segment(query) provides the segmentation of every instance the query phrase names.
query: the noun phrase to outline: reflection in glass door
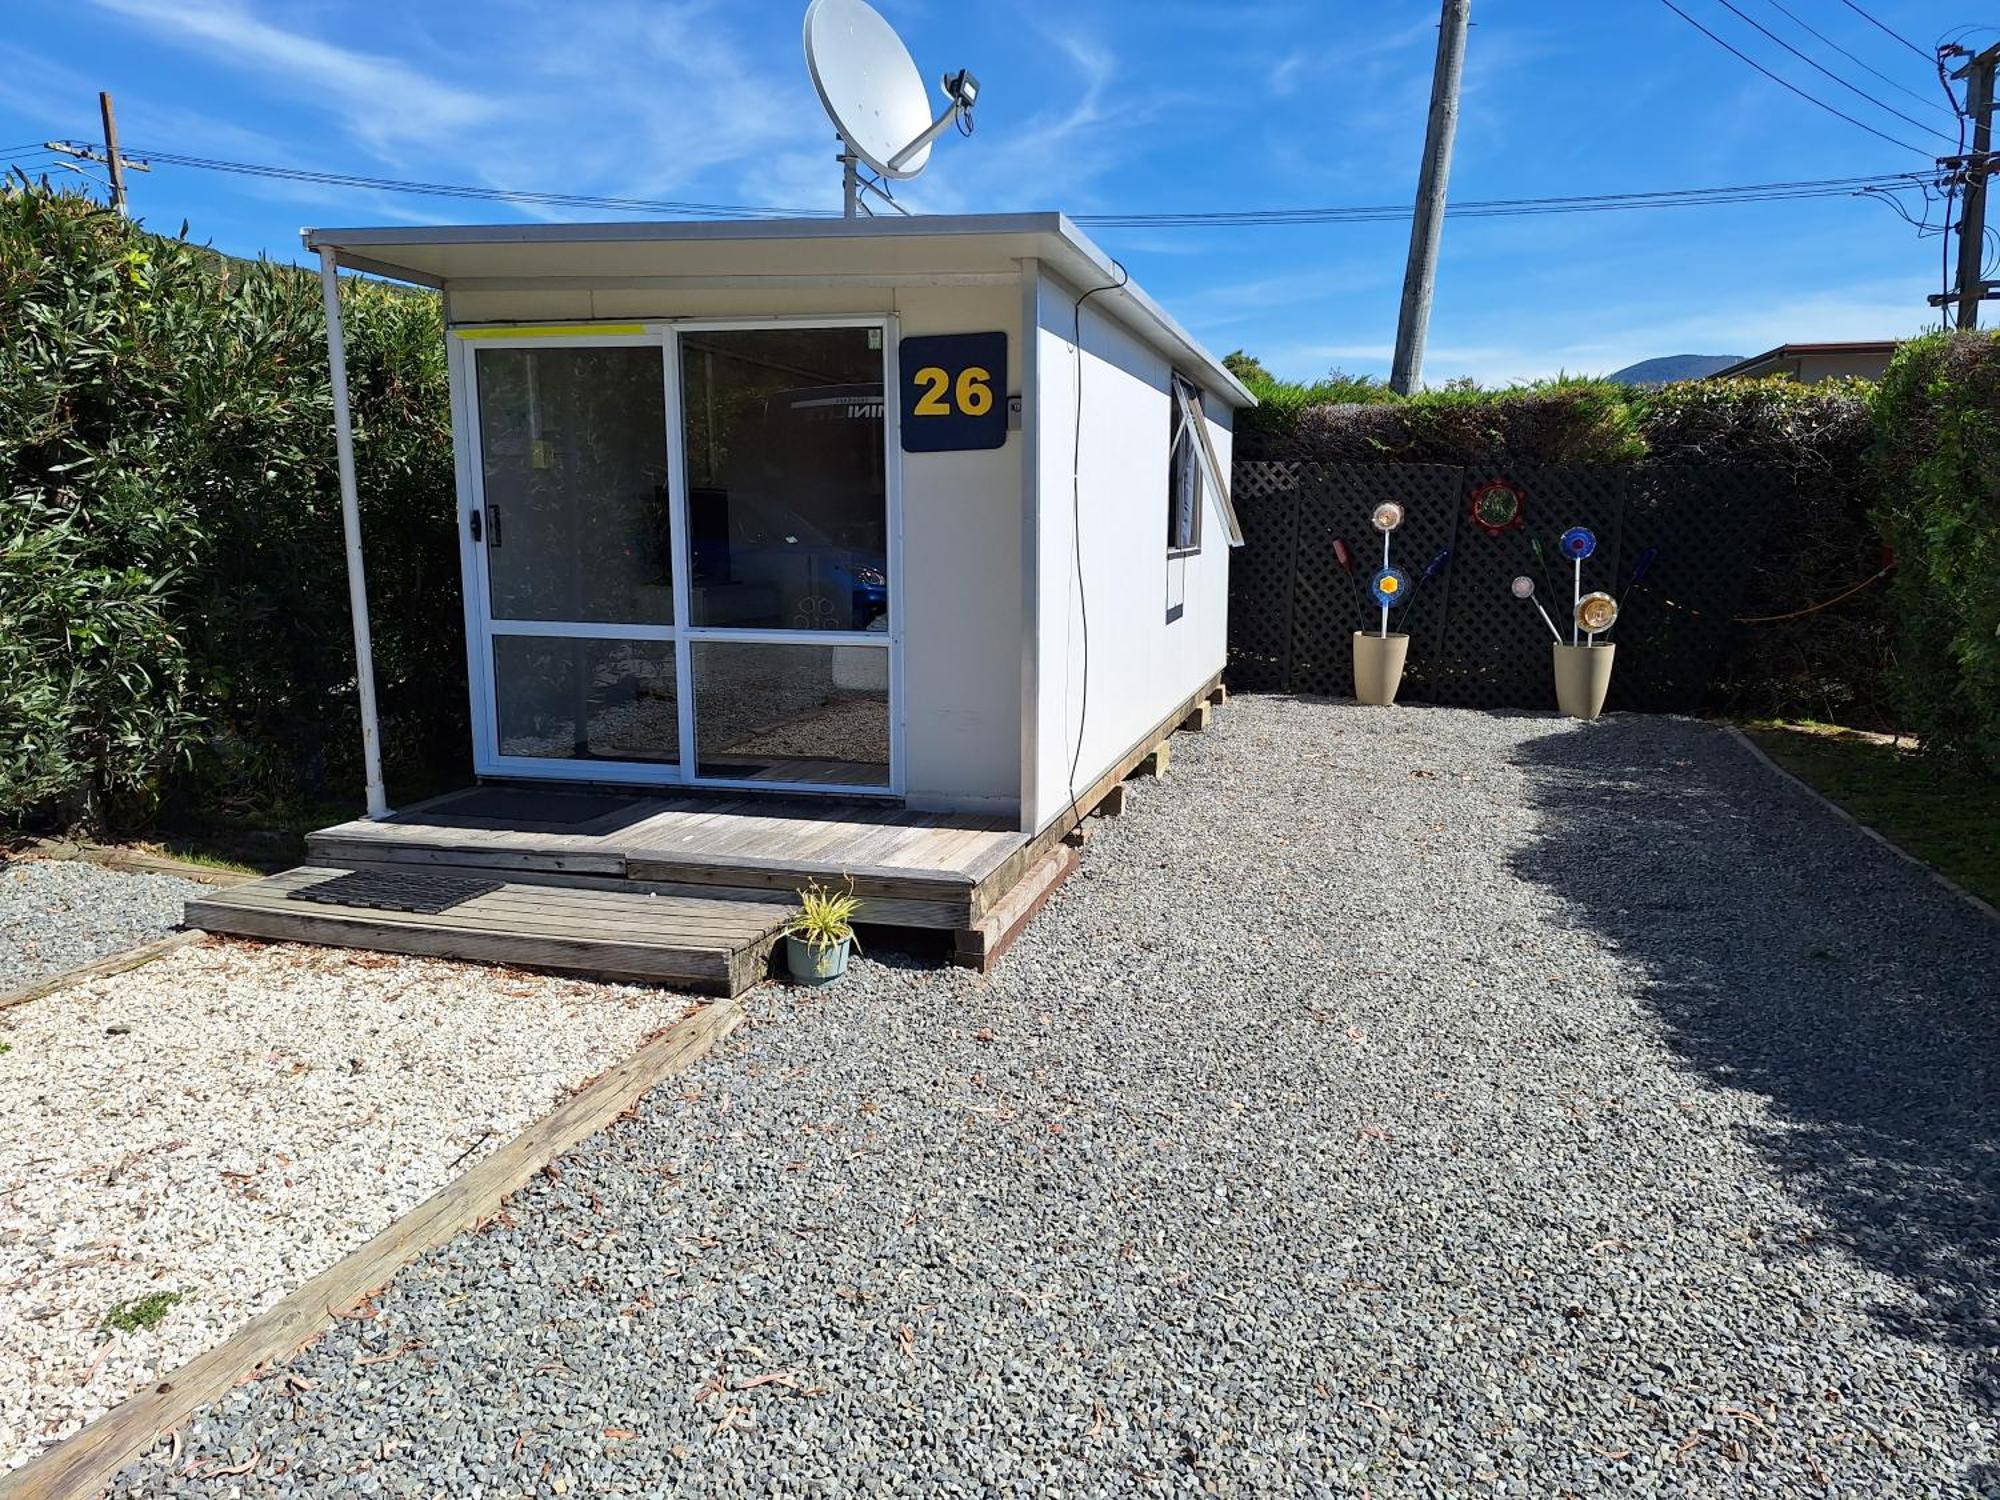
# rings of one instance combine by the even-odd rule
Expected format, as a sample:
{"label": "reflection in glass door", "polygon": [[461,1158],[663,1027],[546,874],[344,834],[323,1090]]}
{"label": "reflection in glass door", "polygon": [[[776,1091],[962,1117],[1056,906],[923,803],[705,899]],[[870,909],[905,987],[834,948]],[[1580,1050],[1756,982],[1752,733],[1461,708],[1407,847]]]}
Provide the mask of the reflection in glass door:
{"label": "reflection in glass door", "polygon": [[504,760],[677,764],[680,758],[670,507],[668,495],[665,396],[659,343],[652,339],[581,347],[547,345],[479,347],[473,356],[495,751]]}
{"label": "reflection in glass door", "polygon": [[687,611],[695,777],[703,781],[885,789],[891,786],[891,587],[883,328],[874,326],[690,329],[679,337],[679,381],[685,460],[689,571]]}

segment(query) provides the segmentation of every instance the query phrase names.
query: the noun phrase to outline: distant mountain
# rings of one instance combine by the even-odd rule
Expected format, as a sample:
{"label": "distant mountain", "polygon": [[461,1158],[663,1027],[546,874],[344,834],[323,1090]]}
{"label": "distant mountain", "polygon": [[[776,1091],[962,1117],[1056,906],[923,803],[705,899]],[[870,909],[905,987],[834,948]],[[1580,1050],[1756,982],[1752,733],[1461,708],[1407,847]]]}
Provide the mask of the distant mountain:
{"label": "distant mountain", "polygon": [[1643,360],[1615,372],[1608,377],[1610,381],[1633,385],[1649,386],[1682,380],[1700,379],[1738,362],[1747,356],[1737,355],[1678,354]]}

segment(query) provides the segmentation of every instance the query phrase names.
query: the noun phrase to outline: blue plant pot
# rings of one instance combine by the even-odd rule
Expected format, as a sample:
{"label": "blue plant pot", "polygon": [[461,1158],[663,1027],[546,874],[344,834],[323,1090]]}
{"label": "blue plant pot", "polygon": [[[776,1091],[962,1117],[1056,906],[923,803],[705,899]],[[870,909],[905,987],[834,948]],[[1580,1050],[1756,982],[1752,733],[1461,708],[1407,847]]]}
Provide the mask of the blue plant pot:
{"label": "blue plant pot", "polygon": [[829,984],[844,974],[848,963],[851,939],[826,947],[816,947],[800,937],[786,935],[785,942],[787,968],[794,982],[812,986]]}

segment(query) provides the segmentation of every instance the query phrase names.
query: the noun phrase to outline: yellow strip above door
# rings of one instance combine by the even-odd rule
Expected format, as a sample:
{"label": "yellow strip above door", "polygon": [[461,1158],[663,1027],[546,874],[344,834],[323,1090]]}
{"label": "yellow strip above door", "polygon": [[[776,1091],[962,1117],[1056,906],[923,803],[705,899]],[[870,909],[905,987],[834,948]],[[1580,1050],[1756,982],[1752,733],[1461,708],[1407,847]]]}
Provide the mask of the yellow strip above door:
{"label": "yellow strip above door", "polygon": [[590,324],[493,327],[452,330],[454,336],[464,340],[535,338],[556,338],[619,335],[642,335],[648,332],[644,324],[599,324]]}

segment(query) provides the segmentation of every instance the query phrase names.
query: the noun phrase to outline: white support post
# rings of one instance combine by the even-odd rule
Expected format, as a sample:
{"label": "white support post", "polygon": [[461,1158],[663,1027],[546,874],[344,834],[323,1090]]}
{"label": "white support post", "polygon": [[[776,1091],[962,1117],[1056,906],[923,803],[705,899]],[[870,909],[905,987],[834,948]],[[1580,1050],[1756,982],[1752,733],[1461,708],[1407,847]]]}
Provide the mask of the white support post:
{"label": "white support post", "polygon": [[374,820],[389,814],[381,768],[380,740],[351,423],[343,328],[339,304],[336,256],[331,248],[320,249],[335,432],[335,440],[351,614],[356,653],[357,689],[362,723],[367,815]]}

